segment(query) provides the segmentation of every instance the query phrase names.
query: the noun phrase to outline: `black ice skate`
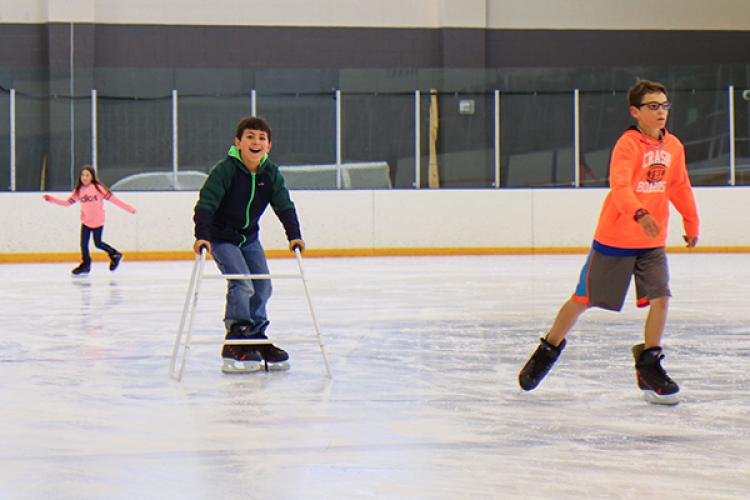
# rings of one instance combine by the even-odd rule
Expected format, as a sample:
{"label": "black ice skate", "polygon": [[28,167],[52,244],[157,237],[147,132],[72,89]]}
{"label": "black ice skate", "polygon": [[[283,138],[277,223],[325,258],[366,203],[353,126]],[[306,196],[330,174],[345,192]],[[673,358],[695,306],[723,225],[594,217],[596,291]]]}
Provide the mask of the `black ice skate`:
{"label": "black ice skate", "polygon": [[115,271],[123,258],[122,254],[118,252],[111,255],[110,256],[110,261],[109,270],[111,271]]}
{"label": "black ice skate", "polygon": [[90,270],[90,264],[86,263],[81,263],[75,268],[71,271],[73,275],[89,274]]}
{"label": "black ice skate", "polygon": [[635,360],[635,364],[638,386],[643,391],[645,400],[650,403],[657,404],[674,405],[679,403],[679,386],[670,378],[662,367],[660,363],[664,356],[660,347],[644,349],[644,344],[638,344],[632,347],[632,352]]}
{"label": "black ice skate", "polygon": [[[222,372],[227,373],[249,373],[258,371],[263,368],[263,360],[257,350],[257,346],[251,345],[238,345],[224,345],[222,351]],[[226,335],[226,340],[244,340],[249,339],[248,334],[251,329],[252,325],[245,322],[239,322],[232,325],[229,332]]]}
{"label": "black ice skate", "polygon": [[536,350],[519,373],[519,383],[523,390],[528,391],[535,389],[552,367],[565,347],[566,343],[565,338],[558,347],[551,344],[545,339],[541,337],[540,344]]}
{"label": "black ice skate", "polygon": [[[290,367],[288,353],[272,344],[261,344],[253,347],[256,347],[265,364],[266,371],[279,371],[288,370]],[[265,340],[269,338],[264,334],[269,322],[265,320],[261,325],[257,333],[248,337],[250,339]]]}

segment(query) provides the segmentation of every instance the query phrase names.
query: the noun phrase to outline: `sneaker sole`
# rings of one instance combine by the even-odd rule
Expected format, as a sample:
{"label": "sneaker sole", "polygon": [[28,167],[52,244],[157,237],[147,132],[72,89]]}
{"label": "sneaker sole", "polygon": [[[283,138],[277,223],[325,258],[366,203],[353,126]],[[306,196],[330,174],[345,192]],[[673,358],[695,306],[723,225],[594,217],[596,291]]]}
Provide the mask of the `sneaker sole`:
{"label": "sneaker sole", "polygon": [[222,364],[221,371],[224,373],[251,373],[263,370],[263,361],[242,361],[224,358]]}
{"label": "sneaker sole", "polygon": [[644,390],[643,393],[645,401],[652,404],[665,405],[677,405],[680,401],[679,393],[668,395],[659,395],[653,391],[648,390]]}

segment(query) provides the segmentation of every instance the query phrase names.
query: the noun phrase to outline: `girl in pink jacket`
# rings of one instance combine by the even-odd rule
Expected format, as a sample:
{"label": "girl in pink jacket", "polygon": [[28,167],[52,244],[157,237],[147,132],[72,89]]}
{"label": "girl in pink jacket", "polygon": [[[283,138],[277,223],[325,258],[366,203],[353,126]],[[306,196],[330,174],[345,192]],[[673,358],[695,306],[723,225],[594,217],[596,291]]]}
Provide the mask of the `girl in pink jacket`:
{"label": "girl in pink jacket", "polygon": [[95,169],[89,165],[84,165],[74,190],[66,200],[47,194],[42,195],[45,201],[63,206],[72,205],[78,201],[81,205],[80,215],[81,221],[81,236],[80,240],[82,259],[81,264],[71,271],[74,275],[85,274],[90,271],[91,258],[89,251],[89,241],[93,232],[95,246],[108,253],[110,260],[109,271],[115,271],[123,257],[121,253],[109,245],[102,241],[102,235],[105,217],[103,201],[107,200],[121,208],[133,214],[137,211],[134,207],[120,200],[104,185],[97,180]]}

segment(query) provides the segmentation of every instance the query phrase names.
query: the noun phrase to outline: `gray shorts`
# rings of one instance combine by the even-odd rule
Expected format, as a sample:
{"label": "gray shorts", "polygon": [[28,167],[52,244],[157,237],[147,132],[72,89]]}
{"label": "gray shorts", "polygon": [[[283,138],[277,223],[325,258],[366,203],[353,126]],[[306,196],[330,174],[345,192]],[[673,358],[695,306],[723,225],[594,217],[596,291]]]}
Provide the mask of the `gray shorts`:
{"label": "gray shorts", "polygon": [[641,307],[649,306],[651,299],[671,296],[669,285],[669,273],[665,249],[662,247],[646,250],[636,256],[615,256],[603,254],[592,248],[580,275],[579,281],[572,299],[590,306],[615,311],[621,311],[629,287],[631,276],[635,276],[636,292],[636,306]]}

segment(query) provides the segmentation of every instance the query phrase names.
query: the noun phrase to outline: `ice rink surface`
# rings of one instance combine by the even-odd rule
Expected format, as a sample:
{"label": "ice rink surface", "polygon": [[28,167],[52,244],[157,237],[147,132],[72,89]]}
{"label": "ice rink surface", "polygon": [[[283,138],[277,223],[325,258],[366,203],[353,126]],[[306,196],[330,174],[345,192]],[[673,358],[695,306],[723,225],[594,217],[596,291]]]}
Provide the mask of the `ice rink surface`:
{"label": "ice rink surface", "polygon": [[[334,380],[328,380],[315,344],[280,345],[291,353],[292,370],[283,373],[221,374],[218,346],[193,346],[181,383],[168,377],[168,365],[193,262],[125,262],[115,274],[98,262],[88,277],[73,278],[69,271],[76,264],[0,264],[0,307],[3,316],[0,353],[0,498],[78,499],[261,498],[288,499],[616,499],[625,498],[750,499],[750,254],[678,254],[670,256],[673,298],[665,338],[665,369],[682,386],[683,402],[674,408],[646,404],[636,386],[630,346],[641,341],[645,311],[634,308],[632,292],[622,313],[589,310],[570,334],[568,347],[546,380],[532,393],[520,393],[516,375],[576,283],[584,255],[552,256],[409,257],[305,259],[304,264],[331,363]],[[277,280],[270,306],[271,338],[314,335],[300,282]],[[225,283],[217,280],[203,282],[194,333],[201,338],[221,338]],[[272,272],[295,271],[294,259],[270,260]]]}

